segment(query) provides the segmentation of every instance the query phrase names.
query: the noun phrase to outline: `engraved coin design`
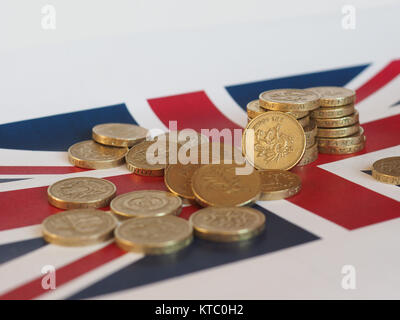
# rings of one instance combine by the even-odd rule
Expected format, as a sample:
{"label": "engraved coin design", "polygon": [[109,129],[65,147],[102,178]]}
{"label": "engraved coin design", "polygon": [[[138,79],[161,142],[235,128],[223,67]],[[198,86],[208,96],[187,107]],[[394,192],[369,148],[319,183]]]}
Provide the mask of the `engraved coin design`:
{"label": "engraved coin design", "polygon": [[181,218],[173,216],[164,216],[162,217],[152,217],[136,219],[129,219],[122,223],[115,231],[115,235],[116,243],[123,249],[127,251],[141,252],[148,254],[162,254],[174,252],[183,248],[191,243],[193,236],[193,230],[189,222]]}
{"label": "engraved coin design", "polygon": [[123,123],[106,123],[97,125],[92,129],[92,136],[95,141],[102,144],[106,145],[122,147],[130,147],[137,143],[145,140],[148,130],[144,128],[140,127],[136,125]]}
{"label": "engraved coin design", "polygon": [[319,96],[318,94],[308,90],[296,89],[278,89],[262,92],[259,97],[260,105],[262,107],[270,110],[283,111],[310,111],[315,109],[319,107]]}
{"label": "engraved coin design", "polygon": [[194,230],[196,236],[212,241],[229,242],[245,240],[253,237],[259,234],[264,229],[265,223],[265,215],[255,209],[246,207],[207,207],[196,212],[190,217],[190,221],[193,226]]}
{"label": "engraved coin design", "polygon": [[[144,141],[132,147],[127,154],[126,157],[127,168],[131,171],[135,173],[140,175],[151,176],[161,176],[164,174],[164,170],[168,161],[168,150],[160,144],[153,146],[154,141]],[[147,151],[151,160],[154,160],[154,163],[149,163],[146,157]]]}
{"label": "engraved coin design", "polygon": [[107,180],[98,178],[86,177],[76,177],[74,178],[70,178],[59,181],[51,185],[47,190],[49,203],[59,208],[64,209],[89,208],[98,208],[107,206],[116,193],[116,188],[114,184]]}
{"label": "engraved coin design", "polygon": [[255,168],[263,170],[268,169],[280,169],[287,170],[296,165],[303,155],[305,150],[306,142],[305,134],[303,128],[293,116],[280,112],[273,112],[271,111],[259,116],[251,121],[247,126],[243,134],[243,138],[242,142],[243,152],[248,160]]}
{"label": "engraved coin design", "polygon": [[308,90],[312,91],[320,95],[320,105],[324,107],[336,106],[340,106],[349,104],[354,102],[356,94],[353,90],[341,87],[327,86],[317,87],[308,88]]}
{"label": "engraved coin design", "polygon": [[319,147],[344,147],[362,143],[366,140],[364,135],[364,131],[362,127],[360,125],[359,130],[359,132],[349,136],[341,138],[325,138],[319,137],[318,139],[318,143]]}
{"label": "engraved coin design", "polygon": [[350,115],[338,118],[326,119],[328,118],[322,119],[315,119],[316,122],[318,127],[330,128],[343,127],[351,125],[358,123],[359,119],[359,115],[358,111],[354,111],[356,112]]}
{"label": "engraved coin design", "polygon": [[400,157],[399,156],[395,157],[390,157],[379,160],[374,162],[372,170],[372,176],[377,180],[381,182],[390,184],[399,185],[400,183]]}
{"label": "engraved coin design", "polygon": [[42,225],[43,235],[45,240],[54,244],[68,246],[79,246],[88,245],[104,241],[113,237],[113,231],[117,225],[117,220],[111,213],[93,209],[75,209],[61,212],[48,217],[43,221]]}
{"label": "engraved coin design", "polygon": [[311,117],[314,118],[326,119],[327,118],[331,119],[332,118],[338,118],[350,115],[354,113],[355,112],[354,103],[347,105],[327,108],[323,107],[317,109],[311,112]]}
{"label": "engraved coin design", "polygon": [[364,141],[357,144],[341,146],[337,147],[331,146],[318,146],[318,149],[319,153],[330,154],[349,154],[358,152],[363,150],[365,146],[365,142]]}
{"label": "engraved coin design", "polygon": [[157,190],[143,190],[139,191],[135,191],[117,196],[116,198],[111,201],[110,207],[111,211],[118,215],[131,218],[132,217],[145,217],[171,215],[179,215],[182,207],[182,200],[177,196],[169,192]]}
{"label": "engraved coin design", "polygon": [[85,141],[79,142],[71,146],[68,151],[68,156],[71,163],[77,167],[93,169],[103,169],[115,167],[120,165],[125,162],[125,156],[128,152],[128,148],[121,148],[111,147],[99,144],[91,140],[87,140]]}
{"label": "engraved coin design", "polygon": [[328,138],[338,138],[345,137],[358,133],[360,129],[359,130],[359,125],[357,122],[356,124],[344,127],[334,128],[318,128],[317,137]]}
{"label": "engraved coin design", "polygon": [[257,200],[260,193],[260,178],[258,172],[254,169],[251,174],[243,175],[236,174],[236,168],[241,167],[233,164],[211,164],[209,165],[205,165],[196,170],[192,177],[192,190],[198,203],[203,206],[240,206],[245,205]]}
{"label": "engraved coin design", "polygon": [[261,195],[260,200],[274,200],[283,199],[292,196],[296,194],[300,191],[301,187],[301,180],[299,176],[295,174],[288,171],[282,170],[267,170],[263,171],[260,171],[261,183]]}

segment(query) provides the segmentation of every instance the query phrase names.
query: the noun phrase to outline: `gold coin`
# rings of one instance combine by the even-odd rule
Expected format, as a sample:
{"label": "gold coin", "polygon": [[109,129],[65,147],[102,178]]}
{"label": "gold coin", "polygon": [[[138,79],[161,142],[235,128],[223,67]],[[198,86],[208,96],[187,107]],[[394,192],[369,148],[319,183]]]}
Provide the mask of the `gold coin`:
{"label": "gold coin", "polygon": [[308,148],[306,148],[306,150],[302,158],[297,165],[298,166],[303,166],[313,162],[318,159],[318,143],[316,142],[315,141],[314,145]]}
{"label": "gold coin", "polygon": [[260,192],[260,185],[261,181],[258,172],[254,169],[251,174],[243,175],[236,174],[236,169],[242,167],[234,164],[213,164],[211,165],[205,165],[196,170],[192,177],[192,188],[196,201],[203,206],[242,206],[253,202],[258,199]]}
{"label": "gold coin", "polygon": [[324,138],[320,137],[316,140],[318,140],[318,145],[322,147],[328,146],[329,147],[344,147],[352,145],[358,144],[365,141],[364,131],[362,127],[360,125],[359,130],[360,131],[356,133],[347,137],[339,138]]}
{"label": "gold coin", "polygon": [[166,186],[172,193],[185,199],[194,200],[195,198],[191,186],[191,180],[194,173],[201,165],[199,164],[184,164],[178,163],[174,164],[168,165],[165,171],[164,180]]}
{"label": "gold coin", "polygon": [[118,246],[124,250],[149,254],[165,254],[177,251],[185,247],[190,244],[193,238],[193,229],[189,222],[181,218],[173,216],[164,216],[160,217],[152,217],[136,219],[128,219],[115,229],[115,240]]}
{"label": "gold coin", "polygon": [[320,105],[323,107],[340,106],[347,105],[351,103],[354,103],[356,95],[355,91],[347,88],[330,86],[324,86],[320,87],[316,87],[308,88],[308,90],[312,91],[320,95]]}
{"label": "gold coin", "polygon": [[303,128],[307,126],[310,122],[310,118],[308,115],[302,118],[298,119],[297,119],[300,124],[301,124]]}
{"label": "gold coin", "polygon": [[364,149],[365,143],[364,141],[358,144],[343,146],[339,147],[327,146],[319,146],[318,149],[320,153],[329,154],[341,154],[339,155],[355,153],[360,151]]}
{"label": "gold coin", "polygon": [[58,208],[65,209],[92,208],[97,208],[106,207],[115,196],[116,192],[116,186],[110,181],[104,179],[89,177],[75,177],[62,180],[55,183],[48,187],[47,194],[48,192],[48,200],[50,204]]}
{"label": "gold coin", "polygon": [[353,114],[339,118],[325,119],[320,119],[316,118],[315,120],[317,124],[318,127],[331,128],[335,128],[349,126],[359,122],[359,114],[357,110]]}
{"label": "gold coin", "polygon": [[250,163],[256,168],[261,170],[272,169],[278,169],[287,170],[295,166],[305,152],[306,140],[303,128],[295,118],[288,114],[280,112],[273,112],[271,111],[259,116],[251,121],[246,127],[243,134],[242,143],[243,152]]}
{"label": "gold coin", "polygon": [[[146,176],[161,176],[164,174],[164,170],[168,161],[169,154],[168,153],[168,149],[166,149],[160,145],[155,145],[155,141],[144,141],[132,147],[127,154],[126,157],[127,168],[136,174]],[[155,163],[149,163],[146,154],[148,153],[149,159]]]}
{"label": "gold coin", "polygon": [[179,215],[182,208],[182,200],[177,196],[169,192],[158,190],[142,190],[126,193],[118,196],[111,201],[110,208],[112,212],[118,215],[131,218],[135,217],[138,218],[171,215]]}
{"label": "gold coin", "polygon": [[282,111],[310,111],[319,108],[319,95],[313,92],[308,90],[298,89],[277,89],[263,92],[259,95],[260,106],[269,110]]}
{"label": "gold coin", "polygon": [[359,125],[357,122],[356,124],[349,126],[338,128],[318,128],[317,137],[328,138],[335,138],[346,137],[350,136],[359,132]]}
{"label": "gold coin", "polygon": [[76,143],[68,149],[68,157],[70,162],[75,166],[83,168],[94,169],[103,169],[115,167],[120,165],[125,162],[125,156],[128,151],[128,148],[119,148],[102,145],[95,142],[91,140],[86,140],[81,142]]}
{"label": "gold coin", "polygon": [[188,147],[196,146],[202,144],[209,143],[208,137],[200,133],[199,133],[192,129],[184,129],[177,131],[172,131],[159,135],[154,138],[154,141],[160,141],[165,142],[166,148],[170,144],[177,144],[179,148],[180,146],[185,145]]}
{"label": "gold coin", "polygon": [[117,224],[117,220],[111,213],[93,209],[75,209],[61,212],[50,216],[45,219],[42,224],[42,230],[44,239],[48,242],[59,245],[66,246],[82,246],[89,245],[105,241],[113,237],[113,232]]}
{"label": "gold coin", "polygon": [[322,107],[315,110],[311,112],[311,117],[314,118],[326,119],[327,118],[331,119],[332,118],[338,118],[342,117],[347,116],[354,113],[355,112],[354,103],[352,103],[347,105],[334,107]]}
{"label": "gold coin", "polygon": [[212,241],[223,242],[232,242],[246,240],[254,237],[262,232],[265,226],[265,215],[255,209],[247,207],[209,207],[197,211],[190,217],[190,221],[193,226],[194,232],[196,236]]}
{"label": "gold coin", "polygon": [[377,180],[381,182],[389,184],[400,185],[400,157],[390,157],[381,159],[373,163],[372,172],[372,176]]}
{"label": "gold coin", "polygon": [[316,140],[317,131],[317,127],[315,122],[314,120],[310,120],[310,122],[306,127],[305,125],[304,130],[306,138],[306,148],[313,146]]}
{"label": "gold coin", "polygon": [[301,180],[299,176],[295,174],[285,170],[267,170],[259,172],[261,179],[261,195],[260,200],[277,200],[287,198],[296,194],[301,190]]}
{"label": "gold coin", "polygon": [[259,115],[264,113],[267,110],[262,109],[259,104],[259,100],[253,100],[247,104],[247,114],[249,118],[254,118]]}
{"label": "gold coin", "polygon": [[145,140],[148,133],[147,129],[140,127],[136,125],[123,123],[105,123],[94,126],[92,130],[92,138],[97,142],[106,145],[120,147],[130,147],[137,143]]}

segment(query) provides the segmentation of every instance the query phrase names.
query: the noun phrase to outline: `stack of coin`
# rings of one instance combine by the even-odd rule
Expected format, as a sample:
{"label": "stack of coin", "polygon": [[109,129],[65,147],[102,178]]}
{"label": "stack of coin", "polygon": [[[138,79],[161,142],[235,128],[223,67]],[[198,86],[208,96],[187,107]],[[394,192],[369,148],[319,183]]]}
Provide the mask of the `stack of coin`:
{"label": "stack of coin", "polygon": [[320,108],[311,112],[311,118],[315,120],[318,128],[317,139],[319,153],[336,154],[347,154],[360,151],[364,148],[365,142],[364,130],[359,125],[359,113],[354,107],[356,95],[354,91],[346,88],[338,87],[314,87],[308,89],[320,95]]}

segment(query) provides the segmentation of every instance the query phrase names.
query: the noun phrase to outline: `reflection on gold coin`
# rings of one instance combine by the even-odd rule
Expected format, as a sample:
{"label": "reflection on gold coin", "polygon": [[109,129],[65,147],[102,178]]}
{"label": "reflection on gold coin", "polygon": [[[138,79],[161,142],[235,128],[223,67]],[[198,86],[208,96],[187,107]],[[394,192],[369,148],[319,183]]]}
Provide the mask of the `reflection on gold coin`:
{"label": "reflection on gold coin", "polygon": [[372,170],[372,176],[377,180],[381,182],[389,184],[400,185],[400,157],[391,157],[385,158],[374,162]]}
{"label": "reflection on gold coin", "polygon": [[254,118],[259,115],[267,111],[261,108],[259,104],[259,100],[253,100],[247,104],[247,114],[249,118]]}
{"label": "reflection on gold coin", "polygon": [[49,203],[54,206],[63,209],[92,208],[97,208],[106,207],[115,196],[116,192],[116,186],[110,181],[104,179],[89,177],[76,177],[74,178],[70,178],[59,181],[51,185],[47,190]]}
{"label": "reflection on gold coin", "polygon": [[93,209],[77,209],[73,210],[68,210],[50,216],[45,219],[42,224],[42,228],[44,239],[48,242],[59,245],[66,246],[83,246],[102,242],[113,237],[113,231],[117,225],[117,220],[111,213]]}
{"label": "reflection on gold coin", "polygon": [[248,204],[258,199],[260,192],[260,178],[258,172],[254,169],[250,174],[244,175],[239,175],[236,173],[236,169],[241,167],[233,164],[217,164],[215,165],[205,165],[196,170],[192,177],[192,188],[196,201],[203,206],[240,206]]}
{"label": "reflection on gold coin", "polygon": [[208,240],[222,242],[230,242],[246,240],[255,236],[261,233],[265,226],[265,215],[255,209],[246,207],[209,207],[197,211],[190,217],[190,221],[193,226],[196,237],[197,236]]}
{"label": "reflection on gold coin", "polygon": [[314,118],[338,118],[342,117],[347,116],[354,113],[355,112],[354,103],[352,103],[347,105],[334,107],[322,107],[315,110],[311,112],[311,117]]}
{"label": "reflection on gold coin", "polygon": [[111,147],[99,144],[91,140],[87,140],[85,141],[79,142],[73,145],[68,149],[68,153],[69,161],[75,166],[83,168],[94,169],[103,169],[115,167],[120,165],[125,162],[125,156],[128,151],[128,148],[121,148]]}
{"label": "reflection on gold coin", "polygon": [[161,176],[164,174],[164,170],[168,161],[169,156],[168,151],[162,144],[157,144],[153,141],[144,141],[132,147],[127,154],[126,157],[127,168],[136,174],[146,176]]}
{"label": "reflection on gold coin", "polygon": [[325,138],[319,137],[318,140],[318,145],[322,147],[328,146],[329,147],[344,147],[359,144],[363,142],[365,142],[366,139],[364,135],[364,131],[362,127],[360,125],[359,132],[356,133],[347,137],[339,138]]}
{"label": "reflection on gold coin", "polygon": [[263,92],[259,95],[260,106],[269,110],[282,111],[310,111],[319,108],[319,95],[313,92],[308,90],[298,89],[277,89]]}
{"label": "reflection on gold coin", "polygon": [[314,120],[310,120],[310,122],[305,128],[304,126],[304,130],[306,138],[306,148],[308,148],[315,144],[317,132],[317,128],[316,124]]}
{"label": "reflection on gold coin", "polygon": [[302,157],[305,150],[306,142],[304,130],[297,120],[292,116],[286,113],[270,111],[252,120],[247,126],[243,134],[242,145],[246,158],[255,168],[263,170],[270,169],[278,169],[287,170],[295,166]]}
{"label": "reflection on gold coin", "polygon": [[111,201],[110,208],[112,212],[118,215],[130,218],[135,217],[148,217],[170,215],[179,215],[182,208],[182,200],[177,196],[169,192],[157,190],[142,190],[126,193],[118,196]]}
{"label": "reflection on gold coin", "polygon": [[319,146],[317,150],[321,153],[330,154],[339,154],[341,155],[355,153],[360,151],[364,149],[365,145],[364,141],[358,144],[343,146],[338,147],[328,146]]}
{"label": "reflection on gold coin", "polygon": [[168,165],[165,171],[164,180],[166,186],[172,193],[185,199],[194,200],[195,198],[191,186],[191,182],[194,172],[202,165],[198,164],[184,164],[178,163],[176,164]]}
{"label": "reflection on gold coin", "polygon": [[267,170],[259,172],[261,179],[261,195],[260,200],[277,200],[287,198],[296,194],[300,191],[301,187],[301,181],[300,177],[295,174],[288,171],[282,170]]}
{"label": "reflection on gold coin", "polygon": [[356,124],[349,126],[338,128],[318,128],[318,130],[317,137],[328,138],[335,138],[346,137],[355,134],[360,131],[359,130],[359,125],[357,122]]}
{"label": "reflection on gold coin", "polygon": [[97,142],[105,145],[121,147],[130,147],[137,143],[145,140],[148,130],[144,128],[140,127],[136,125],[123,123],[105,123],[94,126],[92,130],[92,138]]}
{"label": "reflection on gold coin", "polygon": [[320,105],[324,107],[339,106],[346,105],[354,102],[355,100],[356,94],[353,90],[341,87],[327,86],[320,87],[316,87],[308,88],[308,90],[318,93],[320,96]]}
{"label": "reflection on gold coin", "polygon": [[311,163],[318,159],[318,145],[316,141],[314,144],[314,145],[306,149],[306,150],[302,158],[297,165],[298,166],[303,166]]}
{"label": "reflection on gold coin", "polygon": [[315,119],[316,122],[318,127],[331,128],[335,128],[349,126],[359,122],[359,115],[358,111],[354,111],[356,112],[350,115],[338,118],[326,119]]}
{"label": "reflection on gold coin", "polygon": [[173,216],[165,216],[161,217],[153,217],[127,220],[115,229],[115,239],[118,246],[124,250],[128,251],[137,252],[148,254],[165,254],[174,252],[183,248],[190,244],[193,238],[193,230],[189,222],[181,218]]}

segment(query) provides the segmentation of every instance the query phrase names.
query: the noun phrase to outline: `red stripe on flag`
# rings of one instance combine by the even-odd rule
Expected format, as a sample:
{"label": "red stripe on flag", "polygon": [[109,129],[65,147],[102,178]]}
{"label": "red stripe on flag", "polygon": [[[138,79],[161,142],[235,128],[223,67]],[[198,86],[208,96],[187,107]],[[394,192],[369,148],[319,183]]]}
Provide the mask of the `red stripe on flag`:
{"label": "red stripe on flag", "polygon": [[[93,270],[100,266],[113,260],[125,254],[126,253],[113,243],[103,248],[62,267],[56,270],[56,284],[57,288],[70,281],[82,275],[83,274]],[[42,277],[39,277],[6,293],[0,297],[0,300],[22,300],[33,299],[49,291],[42,288]]]}
{"label": "red stripe on flag", "polygon": [[89,169],[78,168],[73,166],[0,166],[0,174],[9,175],[13,174],[17,175],[22,174],[20,175],[27,174],[64,174],[88,171]]}

